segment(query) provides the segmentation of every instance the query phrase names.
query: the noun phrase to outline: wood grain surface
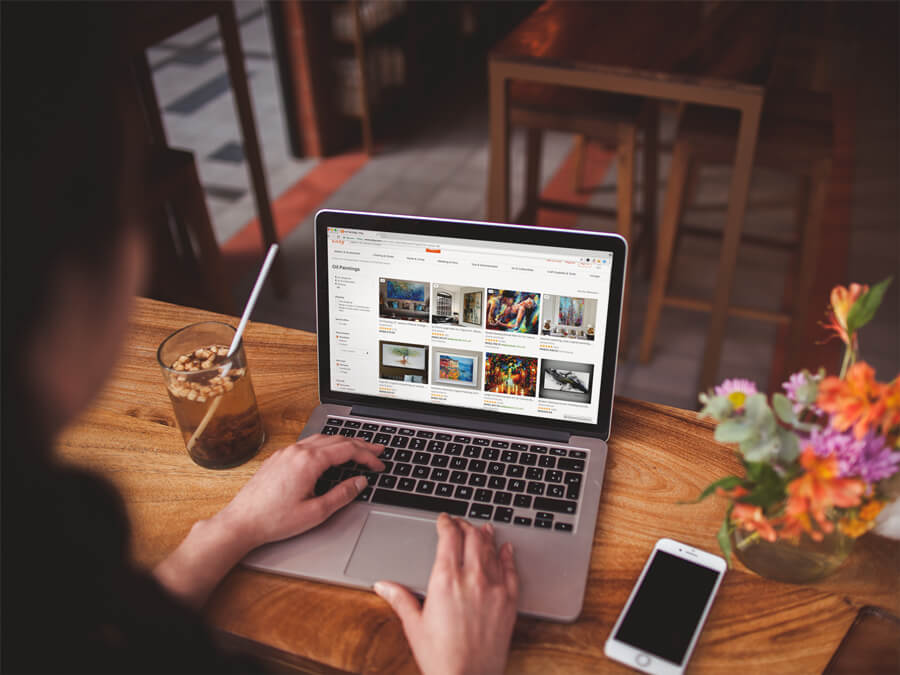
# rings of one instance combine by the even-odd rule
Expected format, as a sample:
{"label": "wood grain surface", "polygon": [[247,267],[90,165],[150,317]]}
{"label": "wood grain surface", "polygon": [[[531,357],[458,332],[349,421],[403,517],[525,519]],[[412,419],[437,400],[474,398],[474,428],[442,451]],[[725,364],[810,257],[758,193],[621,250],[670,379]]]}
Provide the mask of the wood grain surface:
{"label": "wood grain surface", "polygon": [[[105,389],[90,409],[61,438],[57,449],[62,458],[105,475],[122,492],[132,525],[132,551],[137,563],[150,567],[174,549],[196,520],[211,516],[228,502],[269,454],[294,440],[317,401],[316,348],[313,334],[260,323],[249,323],[244,343],[268,439],[258,456],[241,467],[223,471],[204,470],[188,459],[156,361],[156,348],[169,333],[190,323],[221,315],[138,298],[120,361]],[[629,672],[603,655],[603,644],[655,541],[664,535],[713,552],[724,505],[715,499],[694,506],[677,503],[694,498],[709,481],[740,469],[731,449],[712,440],[712,424],[697,419],[693,412],[626,399],[616,400],[605,483],[583,613],[573,625],[524,618],[517,622],[509,664],[510,673]],[[861,605],[874,604],[900,614],[900,544],[870,535],[861,539],[848,563],[827,581],[800,587],[766,580],[736,565],[726,576],[689,668],[692,672],[822,672]],[[373,593],[283,577],[237,568],[222,582],[207,607],[208,620],[220,631],[281,666],[323,664],[316,672],[416,672],[398,620]]]}

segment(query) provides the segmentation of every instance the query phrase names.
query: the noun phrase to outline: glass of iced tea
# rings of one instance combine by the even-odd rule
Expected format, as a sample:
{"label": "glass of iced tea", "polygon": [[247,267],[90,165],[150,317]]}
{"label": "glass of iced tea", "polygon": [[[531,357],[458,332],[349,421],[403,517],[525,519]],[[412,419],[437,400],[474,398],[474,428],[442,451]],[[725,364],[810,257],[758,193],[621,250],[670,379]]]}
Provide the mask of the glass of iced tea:
{"label": "glass of iced tea", "polygon": [[237,466],[254,456],[263,444],[265,436],[247,364],[242,341],[230,358],[227,354],[236,329],[225,323],[208,321],[189,325],[173,333],[161,343],[157,355],[174,411],[190,457],[198,464],[206,468],[221,469]]}

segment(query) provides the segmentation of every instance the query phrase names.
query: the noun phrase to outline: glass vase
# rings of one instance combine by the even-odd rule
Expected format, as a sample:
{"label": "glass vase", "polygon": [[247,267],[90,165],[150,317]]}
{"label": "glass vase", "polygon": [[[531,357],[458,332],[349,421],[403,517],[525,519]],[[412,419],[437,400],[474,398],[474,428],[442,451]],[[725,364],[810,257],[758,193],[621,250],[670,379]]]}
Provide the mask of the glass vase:
{"label": "glass vase", "polygon": [[773,542],[766,541],[756,533],[737,527],[732,534],[733,551],[745,566],[760,575],[776,581],[799,584],[808,583],[824,578],[838,569],[849,556],[855,540],[843,533],[836,526],[832,532],[824,535],[820,541],[816,541],[804,533],[797,539],[779,539]]}

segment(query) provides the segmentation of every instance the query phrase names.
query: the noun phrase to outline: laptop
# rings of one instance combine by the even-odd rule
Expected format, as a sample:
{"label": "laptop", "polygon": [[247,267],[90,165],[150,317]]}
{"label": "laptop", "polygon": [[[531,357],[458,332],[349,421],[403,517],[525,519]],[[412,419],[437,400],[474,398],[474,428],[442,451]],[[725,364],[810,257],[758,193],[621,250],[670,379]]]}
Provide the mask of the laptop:
{"label": "laptop", "polygon": [[626,240],[615,234],[380,214],[322,210],[315,217],[317,329],[320,405],[314,410],[299,438],[319,433],[351,437],[384,444],[385,471],[377,473],[353,464],[331,467],[315,485],[318,494],[354,474],[366,475],[370,484],[355,501],[315,529],[297,537],[261,547],[244,559],[246,567],[365,589],[378,580],[393,580],[424,596],[435,556],[437,516],[443,511],[478,524],[492,522],[498,543],[513,542],[520,579],[519,613],[559,621],[574,621],[581,612],[607,455],[627,252]]}

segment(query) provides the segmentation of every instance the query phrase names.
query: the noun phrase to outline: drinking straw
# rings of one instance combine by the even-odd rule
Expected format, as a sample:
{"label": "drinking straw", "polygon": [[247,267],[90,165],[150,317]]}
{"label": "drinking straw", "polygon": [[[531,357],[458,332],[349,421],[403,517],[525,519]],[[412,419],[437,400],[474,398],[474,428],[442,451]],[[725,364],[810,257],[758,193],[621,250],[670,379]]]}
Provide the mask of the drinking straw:
{"label": "drinking straw", "polygon": [[[248,300],[231,344],[225,358],[230,358],[237,349],[262,287],[279,248],[278,244],[271,244]],[[213,401],[204,417],[187,443],[187,450],[190,451],[195,444],[198,438],[205,430],[216,411],[224,395],[223,393]],[[231,365],[229,361],[221,371],[221,376],[225,377],[231,369]]]}

